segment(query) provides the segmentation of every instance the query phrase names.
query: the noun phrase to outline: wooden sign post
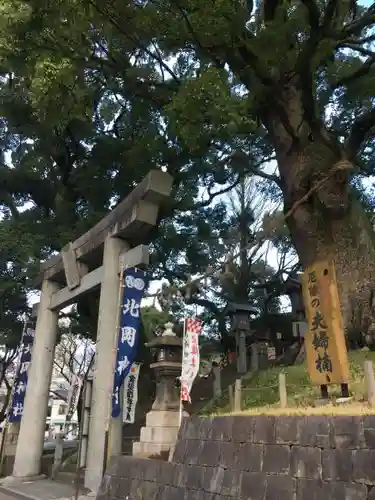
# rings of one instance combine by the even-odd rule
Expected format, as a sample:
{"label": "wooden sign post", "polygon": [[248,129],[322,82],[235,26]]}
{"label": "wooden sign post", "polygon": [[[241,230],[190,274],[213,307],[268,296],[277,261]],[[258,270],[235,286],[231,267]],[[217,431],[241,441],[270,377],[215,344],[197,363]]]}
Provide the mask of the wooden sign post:
{"label": "wooden sign post", "polygon": [[343,396],[348,396],[349,366],[342,319],[336,276],[333,261],[319,261],[307,268],[302,277],[303,296],[308,320],[308,329],[305,336],[305,345],[309,375],[312,384],[321,386],[323,395],[327,398],[327,386],[331,384],[341,384]]}

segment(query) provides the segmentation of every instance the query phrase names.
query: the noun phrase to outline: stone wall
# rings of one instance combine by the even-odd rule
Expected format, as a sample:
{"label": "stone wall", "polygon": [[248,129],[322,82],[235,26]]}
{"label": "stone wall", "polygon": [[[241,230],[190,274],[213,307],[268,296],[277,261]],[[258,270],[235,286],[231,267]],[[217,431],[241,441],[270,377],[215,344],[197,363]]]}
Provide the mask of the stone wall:
{"label": "stone wall", "polygon": [[190,418],[183,421],[172,462],[145,460],[123,457],[113,462],[103,480],[98,500],[124,499],[129,500],[218,500],[242,499],[263,500],[375,500],[375,425],[375,416],[353,417],[250,417],[238,416],[209,419]]}

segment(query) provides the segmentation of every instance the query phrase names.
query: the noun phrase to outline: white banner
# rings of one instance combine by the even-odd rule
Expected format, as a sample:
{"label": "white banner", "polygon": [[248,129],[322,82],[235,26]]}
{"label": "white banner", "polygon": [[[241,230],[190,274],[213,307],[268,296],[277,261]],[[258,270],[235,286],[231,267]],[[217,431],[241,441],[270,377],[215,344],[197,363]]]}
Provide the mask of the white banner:
{"label": "white banner", "polygon": [[200,320],[196,318],[189,318],[185,320],[185,325],[183,341],[183,357],[182,362],[181,385],[181,401],[190,401],[190,393],[195,379],[198,374],[200,362],[199,343],[199,338],[202,328],[202,324]]}
{"label": "white banner", "polygon": [[139,363],[133,363],[131,368],[128,374],[125,379],[124,384],[123,414],[123,423],[128,423],[126,424],[134,423],[135,419],[135,414],[138,397],[138,381],[140,372],[141,364]]}
{"label": "white banner", "polygon": [[68,408],[66,419],[69,420],[73,417],[74,414],[77,409],[79,400],[82,383],[81,377],[74,374],[71,382],[68,394],[67,404]]}

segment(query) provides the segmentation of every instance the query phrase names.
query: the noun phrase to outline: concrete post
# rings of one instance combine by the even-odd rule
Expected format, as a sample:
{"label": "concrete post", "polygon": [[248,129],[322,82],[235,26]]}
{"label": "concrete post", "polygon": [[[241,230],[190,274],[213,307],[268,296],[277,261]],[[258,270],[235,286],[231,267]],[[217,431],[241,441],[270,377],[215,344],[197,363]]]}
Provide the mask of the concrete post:
{"label": "concrete post", "polygon": [[279,391],[280,407],[282,408],[286,408],[287,406],[287,394],[286,381],[286,377],[285,373],[279,373]]}
{"label": "concrete post", "polygon": [[375,408],[375,382],[373,364],[371,360],[368,360],[364,362],[364,372],[366,384],[367,394],[368,403],[371,408]]}
{"label": "concrete post", "polygon": [[259,369],[259,357],[258,346],[256,343],[252,343],[254,344],[251,344],[251,371],[255,372],[256,371]]}
{"label": "concrete post", "polygon": [[50,386],[53,366],[58,320],[58,312],[54,312],[49,309],[50,300],[53,293],[59,289],[59,285],[46,279],[42,286],[41,295],[35,332],[35,338],[33,346],[31,363],[29,368],[27,389],[25,398],[23,415],[21,423],[13,472],[14,477],[27,477],[39,475],[43,449],[47,412]]}
{"label": "concrete post", "polygon": [[92,391],[92,401],[90,418],[86,468],[85,473],[85,486],[93,492],[97,492],[101,482],[104,467],[106,432],[109,428],[108,451],[108,457],[121,454],[122,448],[122,423],[121,415],[116,419],[111,419],[111,407],[115,364],[117,348],[118,334],[119,304],[119,261],[120,253],[129,247],[124,241],[118,238],[108,237],[104,243],[103,264],[103,275],[101,287],[96,348],[96,353]]}
{"label": "concrete post", "polygon": [[221,397],[222,393],[221,382],[221,367],[215,363],[214,365],[213,363],[212,369],[214,377],[213,384],[213,394],[214,398],[218,398]]}
{"label": "concrete post", "polygon": [[241,331],[238,335],[239,340],[238,341],[239,352],[238,359],[238,372],[241,373],[246,373],[247,371],[247,360],[246,339],[246,333]]}
{"label": "concrete post", "polygon": [[242,381],[239,377],[239,379],[236,379],[235,383],[234,394],[234,410],[235,412],[239,412],[241,411],[242,403]]}

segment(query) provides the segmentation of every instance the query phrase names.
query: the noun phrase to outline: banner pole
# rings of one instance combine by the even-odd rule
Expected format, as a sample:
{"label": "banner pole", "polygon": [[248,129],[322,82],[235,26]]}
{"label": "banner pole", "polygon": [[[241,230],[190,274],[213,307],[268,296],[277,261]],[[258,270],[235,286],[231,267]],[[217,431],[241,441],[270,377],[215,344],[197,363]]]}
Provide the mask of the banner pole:
{"label": "banner pole", "polygon": [[179,427],[181,426],[182,420],[183,409],[182,392],[182,381],[183,365],[184,361],[185,345],[186,325],[186,317],[184,320],[184,324],[182,342],[182,357],[181,370],[180,383],[180,387],[179,416]]}

